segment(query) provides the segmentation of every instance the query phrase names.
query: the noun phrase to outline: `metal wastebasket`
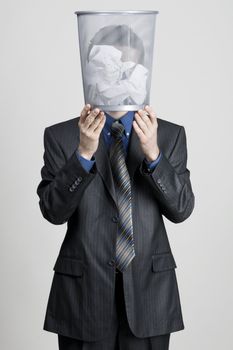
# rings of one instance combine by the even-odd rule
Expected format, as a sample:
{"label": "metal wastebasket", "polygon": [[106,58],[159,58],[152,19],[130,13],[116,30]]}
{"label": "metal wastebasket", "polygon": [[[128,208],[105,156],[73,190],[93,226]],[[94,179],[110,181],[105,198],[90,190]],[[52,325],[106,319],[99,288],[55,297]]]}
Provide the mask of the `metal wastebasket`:
{"label": "metal wastebasket", "polygon": [[130,111],[143,109],[145,105],[150,104],[150,93],[154,44],[156,17],[159,11],[76,11],[78,26],[78,33],[84,95],[85,104],[90,103],[93,108],[97,107],[105,111]]}

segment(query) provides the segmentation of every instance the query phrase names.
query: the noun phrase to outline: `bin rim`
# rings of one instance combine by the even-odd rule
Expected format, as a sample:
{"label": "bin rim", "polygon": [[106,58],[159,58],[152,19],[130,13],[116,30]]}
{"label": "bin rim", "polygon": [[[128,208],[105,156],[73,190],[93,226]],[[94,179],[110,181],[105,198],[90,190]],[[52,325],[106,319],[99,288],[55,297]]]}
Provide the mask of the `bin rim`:
{"label": "bin rim", "polygon": [[75,11],[74,14],[78,15],[76,16],[83,15],[107,15],[120,14],[124,15],[131,14],[158,14],[159,12],[160,11],[148,10],[117,10],[103,11],[97,10],[99,11]]}

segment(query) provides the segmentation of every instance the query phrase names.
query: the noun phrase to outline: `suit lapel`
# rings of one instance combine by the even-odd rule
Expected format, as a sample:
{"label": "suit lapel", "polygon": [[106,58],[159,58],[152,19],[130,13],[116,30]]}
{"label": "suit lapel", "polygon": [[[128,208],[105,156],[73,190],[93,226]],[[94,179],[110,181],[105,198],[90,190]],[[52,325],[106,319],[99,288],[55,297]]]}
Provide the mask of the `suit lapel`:
{"label": "suit lapel", "polygon": [[[111,166],[107,150],[108,149],[104,139],[103,130],[102,130],[99,141],[99,145],[97,151],[95,152],[96,164],[98,172],[99,172],[108,191],[117,207],[117,200],[114,182],[112,173]],[[140,142],[138,137],[132,126],[128,147],[128,150],[126,158],[126,163],[131,181],[131,185],[132,184],[135,171],[138,165],[143,161],[144,155],[141,149]]]}

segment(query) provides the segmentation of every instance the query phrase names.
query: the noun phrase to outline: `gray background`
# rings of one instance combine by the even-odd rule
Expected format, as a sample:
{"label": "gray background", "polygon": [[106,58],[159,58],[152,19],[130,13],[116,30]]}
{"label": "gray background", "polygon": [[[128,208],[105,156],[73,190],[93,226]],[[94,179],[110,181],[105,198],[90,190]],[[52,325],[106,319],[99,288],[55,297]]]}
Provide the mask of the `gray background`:
{"label": "gray background", "polygon": [[232,115],[233,49],[232,45],[233,9],[232,1],[202,1],[198,0],[156,1],[151,8],[151,1],[128,0],[127,7],[124,0],[118,0],[118,8],[110,7],[109,1],[88,2],[80,1],[20,1],[8,0],[0,4],[1,80],[0,102],[1,114],[1,215],[0,272],[1,276],[0,301],[0,346],[2,350],[57,349],[57,335],[42,330],[46,304],[53,274],[52,269],[66,230],[66,225],[56,226],[44,220],[39,210],[36,188],[40,180],[40,170],[43,164],[43,131],[46,126],[78,116],[83,105],[83,98],[76,18],[73,11],[80,10],[109,10],[152,9],[161,11],[157,17],[151,97],[151,104],[160,117],[185,126],[188,144],[188,166],[197,203],[193,213],[184,223],[175,224],[164,219],[177,265],[177,274],[186,330],[173,333],[170,342],[172,350],[231,349],[233,316],[232,303],[232,193]]}

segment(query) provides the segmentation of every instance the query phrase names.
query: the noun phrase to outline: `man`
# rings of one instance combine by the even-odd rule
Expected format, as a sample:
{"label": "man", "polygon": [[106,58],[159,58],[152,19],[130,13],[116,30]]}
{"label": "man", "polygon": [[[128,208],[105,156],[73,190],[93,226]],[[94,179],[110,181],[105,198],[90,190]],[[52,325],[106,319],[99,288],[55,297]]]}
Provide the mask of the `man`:
{"label": "man", "polygon": [[[194,198],[190,178],[190,172],[187,168],[187,149],[185,127],[157,117],[152,107],[147,106],[142,110],[131,112],[104,112],[86,105],[78,117],[46,127],[44,134],[44,165],[41,170],[42,179],[37,189],[41,212],[48,221],[56,225],[67,223],[67,231],[54,266],[54,275],[48,301],[44,329],[58,334],[59,349],[113,350],[117,349],[150,350],[168,350],[171,333],[184,329],[182,314],[175,270],[176,264],[171,249],[162,216],[175,223],[184,222],[191,214],[194,207]],[[115,175],[117,159],[113,152],[120,143],[124,145],[125,159],[121,158],[121,166],[125,171],[124,175],[129,178],[128,188],[131,192],[131,204],[123,215],[120,207],[121,191],[117,181],[123,180]],[[131,220],[130,233],[134,244],[126,246],[125,250],[134,248],[129,260],[122,266],[116,252],[116,244],[123,218],[126,213]],[[116,141],[114,132],[123,129],[122,138]],[[124,203],[128,203],[129,198],[125,197]]]}

